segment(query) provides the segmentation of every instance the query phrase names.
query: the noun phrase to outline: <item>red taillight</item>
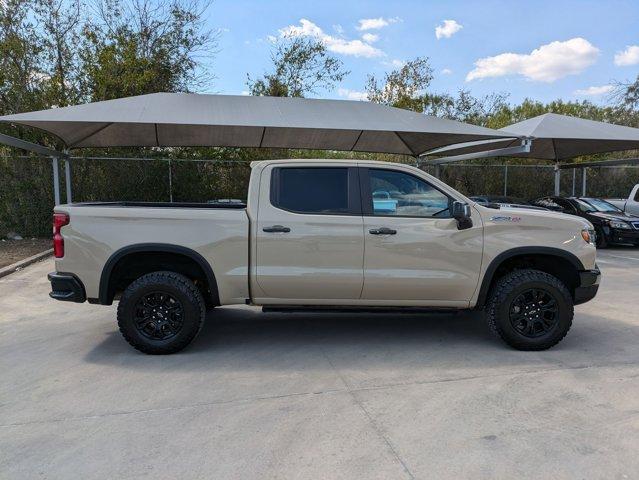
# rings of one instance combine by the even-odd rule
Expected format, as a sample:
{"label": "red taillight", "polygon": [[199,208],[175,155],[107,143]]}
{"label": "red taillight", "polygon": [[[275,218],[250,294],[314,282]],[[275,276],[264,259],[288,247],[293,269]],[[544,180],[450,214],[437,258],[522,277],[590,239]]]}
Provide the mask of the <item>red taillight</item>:
{"label": "red taillight", "polygon": [[64,240],[61,234],[61,228],[64,226],[69,224],[70,220],[69,215],[65,213],[54,213],[53,218],[53,242],[54,256],[57,258],[62,258],[64,255]]}

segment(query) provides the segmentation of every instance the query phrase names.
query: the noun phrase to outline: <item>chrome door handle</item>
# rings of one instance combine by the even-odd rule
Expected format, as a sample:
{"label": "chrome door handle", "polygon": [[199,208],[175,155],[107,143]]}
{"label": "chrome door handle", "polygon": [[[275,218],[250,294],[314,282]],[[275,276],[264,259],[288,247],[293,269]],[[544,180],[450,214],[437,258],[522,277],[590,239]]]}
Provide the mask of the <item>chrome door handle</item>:
{"label": "chrome door handle", "polygon": [[270,227],[265,227],[264,226],[263,231],[269,233],[288,233],[292,230],[288,227],[287,227],[280,225],[275,225]]}
{"label": "chrome door handle", "polygon": [[375,235],[394,235],[398,232],[396,230],[385,227],[380,227],[382,228],[375,229],[371,229],[370,228],[369,233]]}

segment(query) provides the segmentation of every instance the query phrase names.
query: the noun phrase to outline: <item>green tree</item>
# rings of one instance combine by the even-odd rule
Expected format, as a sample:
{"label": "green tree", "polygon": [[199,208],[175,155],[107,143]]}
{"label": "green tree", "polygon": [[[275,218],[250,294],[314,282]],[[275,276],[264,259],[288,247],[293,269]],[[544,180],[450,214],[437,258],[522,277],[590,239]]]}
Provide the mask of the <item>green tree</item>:
{"label": "green tree", "polygon": [[287,36],[277,40],[271,53],[271,58],[273,65],[273,72],[264,74],[261,78],[253,79],[248,75],[247,84],[252,95],[261,96],[294,97],[303,97],[309,94],[316,94],[320,88],[330,90],[338,83],[342,81],[350,72],[344,70],[342,62],[329,54],[325,45],[321,41],[311,37],[293,36]]}
{"label": "green tree", "polygon": [[41,60],[45,73],[41,79],[46,101],[49,106],[64,106],[76,104],[84,100],[82,92],[79,84],[81,68],[78,57],[75,53],[80,40],[80,29],[82,22],[81,10],[82,6],[80,0],[35,0],[34,5],[34,15],[40,26],[40,39],[42,43]]}
{"label": "green tree", "polygon": [[187,91],[208,87],[212,78],[202,60],[213,57],[217,47],[217,33],[204,27],[202,16],[209,4],[193,0],[152,1],[148,0],[97,0],[97,18],[89,19],[83,31],[84,41],[81,56],[84,72],[83,83],[89,99],[95,101],[163,91]]}
{"label": "green tree", "polygon": [[424,112],[424,95],[433,78],[433,71],[427,57],[419,57],[405,63],[402,67],[384,75],[381,80],[372,75],[368,75],[365,88],[369,101],[419,112]]}
{"label": "green tree", "polygon": [[32,16],[33,2],[24,0],[5,0],[0,3],[0,115],[42,108],[44,104],[40,80],[45,75],[40,60],[43,45]]}

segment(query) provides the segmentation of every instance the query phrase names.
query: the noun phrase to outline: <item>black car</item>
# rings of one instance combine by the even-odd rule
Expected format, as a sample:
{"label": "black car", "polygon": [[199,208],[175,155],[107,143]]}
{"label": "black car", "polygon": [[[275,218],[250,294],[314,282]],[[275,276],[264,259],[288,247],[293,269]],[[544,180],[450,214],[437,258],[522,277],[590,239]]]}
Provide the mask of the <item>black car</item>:
{"label": "black car", "polygon": [[492,195],[477,195],[475,196],[469,196],[470,199],[480,204],[487,205],[489,204],[496,205],[507,208],[509,207],[539,210],[546,210],[548,209],[538,206],[532,205],[525,200],[515,197]]}
{"label": "black car", "polygon": [[602,248],[610,244],[633,244],[639,247],[639,216],[629,215],[610,203],[600,199],[583,197],[579,198],[573,197],[568,198],[564,197],[550,196],[535,200],[533,204],[552,210],[583,217],[590,221],[595,226],[597,246]]}

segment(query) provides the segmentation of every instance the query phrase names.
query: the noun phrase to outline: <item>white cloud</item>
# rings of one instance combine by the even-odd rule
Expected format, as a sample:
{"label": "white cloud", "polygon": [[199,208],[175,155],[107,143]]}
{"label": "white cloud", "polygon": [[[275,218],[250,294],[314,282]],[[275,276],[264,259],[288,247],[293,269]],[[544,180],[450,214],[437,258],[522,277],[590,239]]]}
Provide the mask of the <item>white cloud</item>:
{"label": "white cloud", "polygon": [[300,20],[300,25],[291,25],[279,30],[280,37],[291,36],[309,36],[314,37],[323,42],[330,51],[341,54],[368,58],[384,56],[384,52],[359,39],[349,40],[327,34],[318,26],[312,22],[304,18]]}
{"label": "white cloud", "polygon": [[479,59],[475,62],[475,68],[467,74],[466,81],[484,78],[519,74],[531,80],[551,83],[566,76],[578,74],[596,62],[600,50],[583,38],[574,38],[563,42],[556,41],[539,47],[528,54],[504,53],[496,56]]}
{"label": "white cloud", "polygon": [[250,92],[249,91],[243,90],[242,92],[241,90],[241,95],[244,96],[249,96],[250,94]]}
{"label": "white cloud", "polygon": [[620,66],[629,66],[639,64],[639,46],[635,45],[627,46],[625,50],[617,52],[615,55],[614,60],[615,65]]}
{"label": "white cloud", "polygon": [[441,74],[445,75],[449,75],[453,73],[453,71],[452,70],[448,68],[445,68],[441,70]]}
{"label": "white cloud", "polygon": [[362,39],[366,42],[369,43],[373,43],[379,40],[379,35],[370,33],[366,33],[362,35]]}
{"label": "white cloud", "polygon": [[583,96],[596,96],[605,94],[610,92],[614,89],[614,85],[604,85],[600,86],[592,86],[585,89],[579,89],[572,92],[576,95]]}
{"label": "white cloud", "polygon": [[360,19],[356,28],[361,31],[371,30],[376,29],[380,29],[394,23],[400,22],[402,20],[398,17],[388,18],[379,17],[379,18]]}
{"label": "white cloud", "polygon": [[336,24],[332,26],[335,32],[341,35],[344,33],[344,29],[341,24]]}
{"label": "white cloud", "polygon": [[392,59],[391,61],[387,61],[385,60],[381,62],[381,64],[388,67],[401,68],[406,64],[406,62],[402,60],[398,59]]}
{"label": "white cloud", "polygon": [[438,40],[442,38],[449,38],[464,27],[455,20],[444,20],[442,25],[436,25],[435,31],[435,35]]}
{"label": "white cloud", "polygon": [[366,92],[359,91],[342,88],[338,88],[338,95],[349,100],[365,101],[368,99]]}

